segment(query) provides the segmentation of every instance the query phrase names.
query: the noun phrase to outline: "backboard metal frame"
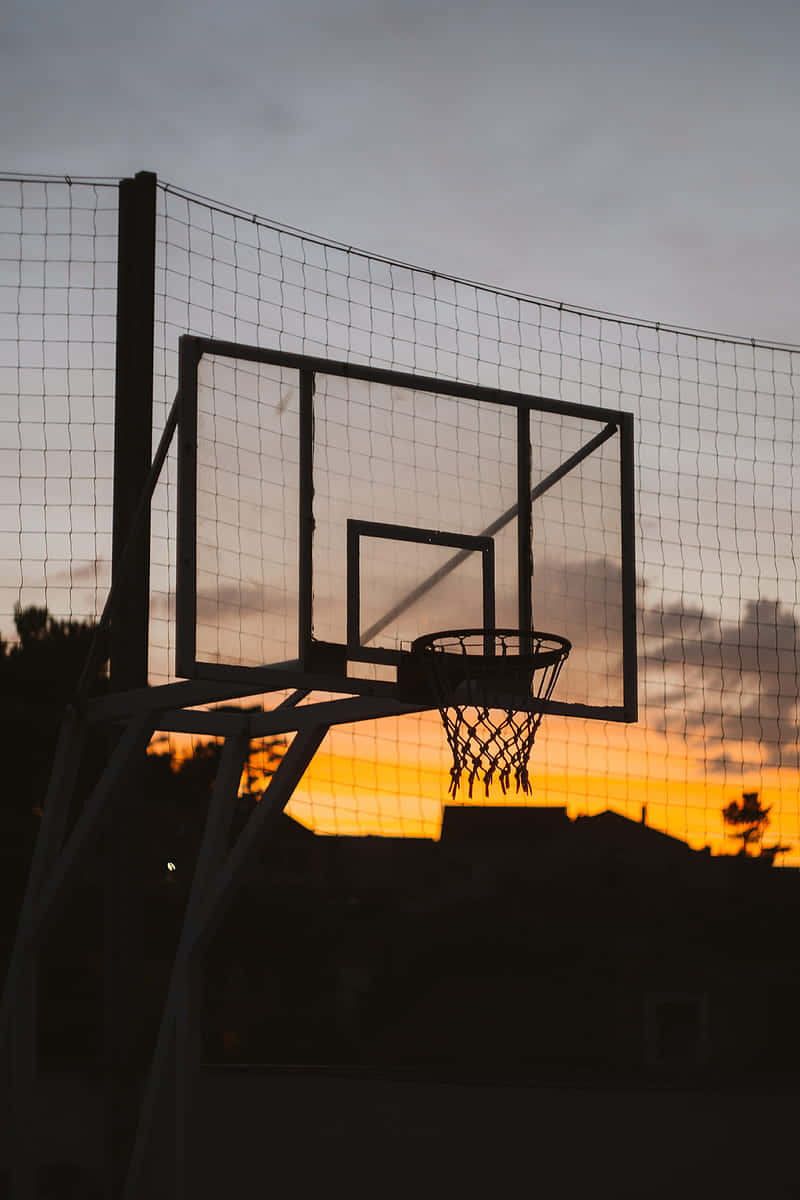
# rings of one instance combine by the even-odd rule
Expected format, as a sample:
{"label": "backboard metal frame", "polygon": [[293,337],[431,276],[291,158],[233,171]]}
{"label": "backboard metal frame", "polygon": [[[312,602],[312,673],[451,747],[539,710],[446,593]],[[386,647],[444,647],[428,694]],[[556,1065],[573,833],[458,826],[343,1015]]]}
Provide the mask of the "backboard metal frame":
{"label": "backboard metal frame", "polygon": [[[492,536],[512,520],[518,520],[519,629],[532,628],[532,582],[531,505],[612,436],[619,439],[621,594],[622,704],[598,705],[557,701],[531,702],[531,710],[606,721],[631,722],[637,720],[635,513],[633,417],[631,413],[419,375],[272,350],[220,340],[183,335],[179,347],[178,540],[176,595],[176,673],[183,678],[251,685],[254,693],[300,687],[321,692],[370,696],[414,702],[422,697],[405,696],[395,682],[349,676],[348,661],[398,662],[398,652],[364,647],[357,624],[358,539],[363,536],[391,537],[453,547],[457,553],[436,575],[453,569],[475,550],[483,555],[484,615],[492,613],[493,603],[487,608],[487,571],[493,568]],[[517,411],[517,503],[480,534],[474,536],[348,520],[348,640],[342,644],[317,641],[313,636],[314,432],[314,381],[317,374],[506,406]],[[197,580],[198,372],[204,354],[297,371],[299,382],[298,545],[299,629],[297,658],[256,667],[197,660]],[[531,484],[530,412],[550,413],[596,423],[599,432],[533,488]],[[400,603],[409,604],[424,592],[424,585]]]}

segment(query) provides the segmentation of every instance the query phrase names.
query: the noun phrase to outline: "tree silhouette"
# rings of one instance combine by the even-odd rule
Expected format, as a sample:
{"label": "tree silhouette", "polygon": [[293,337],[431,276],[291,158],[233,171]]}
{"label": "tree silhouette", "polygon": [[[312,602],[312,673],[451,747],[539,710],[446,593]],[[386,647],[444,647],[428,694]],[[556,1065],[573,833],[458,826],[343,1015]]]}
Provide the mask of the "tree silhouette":
{"label": "tree silhouette", "polygon": [[[72,698],[95,633],[92,622],[54,620],[46,608],[16,607],[14,615],[17,638],[11,645],[0,637],[0,751],[3,767],[3,783],[0,813],[6,862],[15,880],[4,885],[15,895],[26,872],[64,710]],[[96,735],[90,738],[78,790],[85,790],[102,765],[106,751],[105,743]],[[104,672],[99,669],[91,682],[91,692],[97,694],[108,686]]]}
{"label": "tree silhouette", "polygon": [[[3,764],[4,784],[0,798],[0,823],[7,864],[10,854],[15,860],[14,881],[9,899],[12,911],[25,876],[49,779],[58,732],[67,705],[72,701],[95,635],[95,623],[55,619],[46,608],[17,606],[14,613],[17,641],[10,643],[0,638],[0,754]],[[153,742],[140,776],[138,806],[146,831],[146,876],[166,869],[166,862],[179,859],[183,867],[193,859],[202,831],[208,801],[217,773],[222,745],[207,740],[179,753],[170,745],[164,752]],[[240,828],[263,793],[287,746],[284,738],[266,739],[251,752],[234,819],[234,831]],[[75,816],[106,762],[109,745],[104,729],[91,728],[76,791]],[[90,681],[89,692],[93,696],[109,690],[106,669],[99,665]]]}
{"label": "tree silhouette", "polygon": [[[208,805],[217,775],[222,752],[222,743],[214,741],[195,743],[190,753],[178,754],[171,748],[151,751],[143,767],[142,818],[148,829],[149,860],[148,877],[163,876],[167,862],[174,863],[177,877],[182,883],[187,880],[187,865],[194,862],[202,832]],[[266,738],[262,746],[253,749],[246,765],[232,821],[232,837],[238,834],[255,806],[261,799],[286,750],[286,740],[282,737]]]}
{"label": "tree silhouette", "polygon": [[740,803],[733,801],[722,810],[724,823],[737,830],[729,835],[742,841],[741,855],[748,856],[752,848],[760,847],[764,832],[769,822],[769,814],[771,806],[765,808],[761,806],[758,792],[744,792]]}
{"label": "tree silhouette", "polygon": [[[46,608],[29,607],[24,609],[17,605],[14,612],[17,642],[11,645],[0,639],[0,690],[5,696],[13,686],[15,698],[31,700],[40,706],[52,702],[61,710],[72,697],[86,661],[95,632],[95,623],[54,619]],[[89,687],[92,695],[107,688],[106,671],[99,667]]]}

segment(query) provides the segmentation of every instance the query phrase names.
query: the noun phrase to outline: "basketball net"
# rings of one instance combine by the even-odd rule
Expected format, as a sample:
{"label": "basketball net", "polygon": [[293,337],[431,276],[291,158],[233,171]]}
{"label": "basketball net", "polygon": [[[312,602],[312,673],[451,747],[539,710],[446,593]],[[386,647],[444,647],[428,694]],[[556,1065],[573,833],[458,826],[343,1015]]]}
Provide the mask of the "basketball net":
{"label": "basketball net", "polygon": [[427,635],[414,641],[411,652],[418,655],[438,707],[453,757],[448,794],[455,795],[465,777],[471,799],[476,780],[482,782],[487,796],[493,782],[498,782],[504,795],[514,782],[516,792],[531,793],[528,762],[543,713],[518,706],[549,700],[571,647],[567,638],[535,631],[471,629]]}

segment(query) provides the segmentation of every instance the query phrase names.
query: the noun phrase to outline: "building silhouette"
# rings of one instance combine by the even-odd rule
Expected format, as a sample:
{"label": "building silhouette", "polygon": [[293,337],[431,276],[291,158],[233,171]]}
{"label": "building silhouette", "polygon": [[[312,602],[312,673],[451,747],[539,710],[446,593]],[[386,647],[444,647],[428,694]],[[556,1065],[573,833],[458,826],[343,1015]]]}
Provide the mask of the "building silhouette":
{"label": "building silhouette", "polygon": [[792,869],[770,870],[757,859],[710,855],[646,825],[609,811],[570,820],[564,808],[447,806],[439,839],[319,836],[286,817],[215,944],[208,970],[207,1053],[212,1060],[332,1064],[466,1075],[618,1078],[641,1074],[662,1078],[731,1080],[796,1069],[794,1018],[800,993],[794,938],[800,907],[800,873]]}

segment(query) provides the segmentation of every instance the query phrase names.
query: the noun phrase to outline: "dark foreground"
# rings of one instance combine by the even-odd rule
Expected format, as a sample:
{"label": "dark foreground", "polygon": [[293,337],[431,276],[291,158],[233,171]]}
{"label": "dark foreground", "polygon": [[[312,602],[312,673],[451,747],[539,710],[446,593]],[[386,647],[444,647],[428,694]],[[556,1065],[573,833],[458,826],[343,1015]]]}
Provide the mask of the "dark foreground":
{"label": "dark foreground", "polygon": [[[783,1089],[735,1091],[577,1087],[406,1081],[330,1074],[292,1073],[241,1068],[204,1071],[198,1095],[195,1173],[189,1194],[196,1200],[215,1197],[320,1196],[327,1192],[352,1197],[432,1197],[460,1195],[583,1197],[601,1192],[619,1197],[749,1199],[762,1194],[774,1199],[800,1196],[800,1168],[796,1159],[796,1096]],[[100,1179],[100,1093],[89,1081],[64,1074],[43,1079],[39,1100],[38,1135],[43,1163],[73,1163],[87,1170],[85,1187],[63,1195],[95,1195],[88,1178]],[[163,1144],[145,1187],[148,1200],[173,1194]],[[5,1119],[0,1134],[4,1167],[9,1161]]]}

